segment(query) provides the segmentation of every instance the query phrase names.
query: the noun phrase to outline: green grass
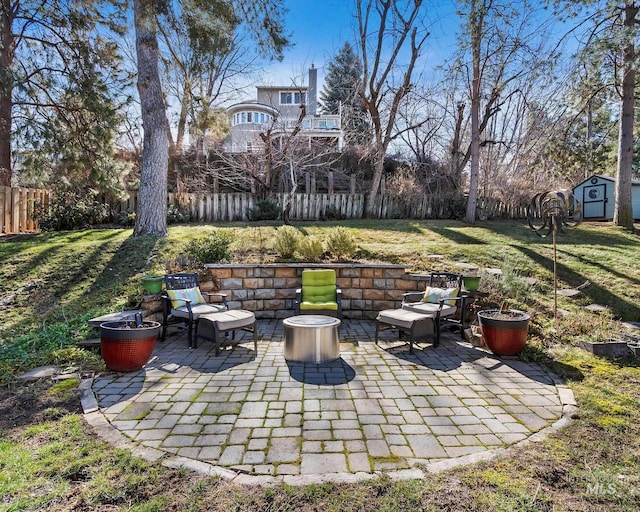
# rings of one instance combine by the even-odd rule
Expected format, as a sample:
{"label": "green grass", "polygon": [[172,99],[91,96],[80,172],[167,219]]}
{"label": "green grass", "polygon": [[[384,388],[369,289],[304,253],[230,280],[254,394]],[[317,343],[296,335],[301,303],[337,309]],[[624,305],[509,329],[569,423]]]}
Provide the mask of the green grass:
{"label": "green grass", "polygon": [[[575,347],[579,338],[610,335],[620,328],[618,320],[640,320],[640,268],[637,264],[640,238],[608,224],[586,224],[559,236],[557,247],[559,288],[585,285],[579,298],[559,298],[559,306],[573,314],[553,320],[553,248],[551,240],[539,238],[522,222],[484,222],[473,227],[457,221],[360,221],[295,224],[304,233],[325,237],[331,227],[344,226],[356,237],[358,260],[407,264],[415,271],[455,268],[456,261],[504,269],[503,280],[483,279],[482,285],[496,297],[533,313],[529,343],[523,357],[540,362],[568,380],[580,405],[573,423],[539,443],[514,449],[500,459],[431,476],[424,481],[394,482],[387,478],[350,485],[324,484],[300,487],[247,488],[182,470],[171,470],[142,461],[97,440],[78,414],[64,405],[77,401],[77,379],[45,387],[35,396],[43,402],[35,419],[17,423],[0,432],[0,510],[237,510],[304,511],[501,510],[636,510],[640,495],[640,369],[636,360],[613,361],[591,356]],[[170,226],[168,238],[131,238],[131,230],[106,229],[16,236],[0,238],[0,302],[0,381],[10,383],[14,374],[40,364],[76,365],[89,372],[105,368],[95,354],[75,348],[76,341],[91,336],[86,323],[94,315],[138,306],[143,293],[140,278],[149,273],[164,273],[166,262],[181,255],[189,241],[212,231],[216,226]],[[237,260],[260,262],[277,261],[272,241],[277,223],[249,224],[231,223]],[[609,305],[611,316],[600,316],[583,311],[590,302]],[[23,391],[14,382],[5,400]],[[536,286],[523,285],[523,276],[536,278]]]}

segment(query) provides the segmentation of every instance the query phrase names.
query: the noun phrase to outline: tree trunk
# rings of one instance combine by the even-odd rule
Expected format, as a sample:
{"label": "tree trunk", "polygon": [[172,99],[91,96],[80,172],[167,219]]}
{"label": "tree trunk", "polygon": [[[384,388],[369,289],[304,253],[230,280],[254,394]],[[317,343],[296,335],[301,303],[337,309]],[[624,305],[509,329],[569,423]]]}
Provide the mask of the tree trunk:
{"label": "tree trunk", "polygon": [[374,170],[372,182],[366,202],[366,215],[370,218],[375,218],[375,213],[376,199],[379,189],[384,169],[384,165],[386,149],[382,143],[378,141],[374,159]]}
{"label": "tree trunk", "polygon": [[[620,106],[619,141],[616,184],[615,189],[616,194],[613,221],[615,225],[633,230],[632,192],[632,178],[633,172],[632,168],[634,137],[633,131],[634,117],[634,94],[635,82],[634,55],[635,51],[633,42],[630,38],[623,49],[623,67],[622,96]],[[638,9],[633,2],[627,2],[624,8],[625,16],[624,23],[625,27],[632,31],[634,29],[635,19]]]}
{"label": "tree trunk", "polygon": [[156,20],[152,0],[135,0],[134,5],[134,19],[136,35],[136,47],[138,63],[138,81],[137,85],[140,98],[144,136],[137,212],[134,230],[134,236],[148,235],[167,236],[167,180],[169,144],[167,132],[168,123],[158,70],[159,53],[157,39]]}
{"label": "tree trunk", "polygon": [[462,125],[464,118],[464,114],[465,104],[461,102],[457,104],[457,113],[454,136],[451,149],[451,174],[452,178],[459,190],[462,190],[462,176],[461,153],[460,149],[461,143]]}
{"label": "tree trunk", "polygon": [[11,186],[12,170],[11,150],[12,120],[12,95],[13,87],[12,66],[14,47],[13,26],[13,12],[10,0],[1,0],[0,5],[0,41],[0,155],[0,186]]}
{"label": "tree trunk", "polygon": [[471,43],[472,49],[472,65],[473,69],[471,97],[471,142],[470,157],[471,163],[470,167],[469,189],[465,220],[469,223],[475,223],[477,203],[479,171],[480,143],[480,84],[481,80],[480,63],[480,55],[482,36],[482,14],[478,10],[483,7],[477,5],[477,0],[472,1],[472,12],[470,16]]}

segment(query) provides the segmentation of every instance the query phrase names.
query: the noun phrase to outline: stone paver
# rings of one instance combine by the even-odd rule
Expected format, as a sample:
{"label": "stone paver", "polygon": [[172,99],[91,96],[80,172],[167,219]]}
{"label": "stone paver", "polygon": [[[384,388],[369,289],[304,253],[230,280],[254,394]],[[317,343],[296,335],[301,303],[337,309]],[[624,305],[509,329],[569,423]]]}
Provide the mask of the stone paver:
{"label": "stone paver", "polygon": [[215,358],[212,346],[202,342],[196,350],[188,350],[185,336],[174,336],[156,346],[155,357],[141,372],[101,375],[90,384],[100,413],[90,412],[98,432],[103,432],[107,423],[127,437],[115,437],[156,455],[165,451],[168,463],[231,475],[241,474],[243,483],[253,476],[258,484],[277,480],[300,483],[319,478],[350,479],[344,475],[389,471],[400,477],[421,472],[412,467],[437,465],[448,459],[480,460],[481,454],[518,442],[556,422],[562,415],[563,407],[576,405],[571,391],[538,366],[512,359],[502,360],[445,333],[438,349],[419,343],[413,356],[392,331],[383,332],[379,347],[373,343],[375,324],[370,321],[344,320],[341,329],[341,359],[320,365],[285,362],[283,355],[281,320],[258,320],[259,340],[257,355],[247,334],[247,343],[232,346]]}

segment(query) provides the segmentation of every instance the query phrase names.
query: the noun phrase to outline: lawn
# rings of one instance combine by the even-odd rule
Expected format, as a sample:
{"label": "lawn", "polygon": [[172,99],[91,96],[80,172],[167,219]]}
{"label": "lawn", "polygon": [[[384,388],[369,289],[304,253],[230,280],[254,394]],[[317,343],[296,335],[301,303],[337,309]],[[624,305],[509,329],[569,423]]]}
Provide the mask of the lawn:
{"label": "lawn", "polygon": [[[84,422],[79,407],[77,380],[18,384],[11,376],[34,366],[47,363],[78,366],[83,374],[105,370],[100,358],[75,346],[76,341],[89,336],[85,320],[99,314],[138,306],[142,296],[140,277],[149,272],[164,273],[166,262],[182,255],[189,240],[210,234],[214,226],[171,226],[167,239],[131,238],[131,230],[105,229],[1,237],[0,247],[0,380],[5,386],[0,395],[0,510],[334,510],[338,511],[425,510],[636,510],[640,497],[640,369],[636,359],[610,360],[594,357],[576,347],[578,338],[613,334],[622,328],[619,320],[640,321],[640,270],[636,264],[640,238],[608,224],[585,224],[558,236],[558,279],[560,288],[583,286],[578,298],[559,297],[559,307],[571,314],[553,319],[553,247],[550,239],[539,238],[522,222],[486,222],[473,226],[453,221],[343,221],[358,243],[357,260],[409,264],[414,271],[449,268],[460,262],[503,269],[505,275],[500,283],[485,283],[515,306],[534,314],[529,345],[523,357],[539,361],[567,379],[580,406],[572,423],[541,442],[509,450],[507,455],[490,462],[440,473],[427,480],[396,482],[383,478],[354,485],[328,484],[299,487],[240,487],[218,479],[148,463],[100,442]],[[238,261],[278,261],[272,245],[276,224],[227,224],[234,237],[234,258]],[[295,223],[302,232],[323,237],[336,223]],[[588,313],[583,306],[593,303],[609,305],[610,315]],[[523,285],[522,276],[535,278],[535,286]]]}

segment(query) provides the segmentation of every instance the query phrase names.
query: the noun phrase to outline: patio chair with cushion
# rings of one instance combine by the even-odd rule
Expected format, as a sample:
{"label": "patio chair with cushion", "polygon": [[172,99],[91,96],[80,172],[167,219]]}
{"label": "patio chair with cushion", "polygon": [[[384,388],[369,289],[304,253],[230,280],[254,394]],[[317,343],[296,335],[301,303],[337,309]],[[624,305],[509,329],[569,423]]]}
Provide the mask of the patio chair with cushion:
{"label": "patio chair with cushion", "polygon": [[[202,292],[199,287],[199,278],[197,273],[179,273],[175,274],[168,274],[164,276],[166,290],[162,297],[163,315],[161,341],[165,340],[168,325],[176,323],[185,323],[188,329],[188,343],[190,348],[194,346],[194,329],[197,333],[197,325],[199,318],[203,315],[225,311],[229,310],[225,294],[208,292]],[[214,303],[208,302],[211,297],[216,297],[222,302]]]}
{"label": "patio chair with cushion", "polygon": [[342,310],[342,291],[336,283],[336,275],[335,270],[329,269],[307,269],[302,272],[302,286],[296,290],[295,309],[297,315],[308,314],[319,314],[341,318]]}
{"label": "patio chair with cushion", "polygon": [[464,320],[465,296],[461,294],[462,286],[462,275],[448,272],[430,273],[429,283],[424,291],[418,292],[411,292],[403,294],[402,309],[428,316],[433,318],[436,336],[434,346],[439,344],[442,322],[457,326],[461,336],[464,340]]}

